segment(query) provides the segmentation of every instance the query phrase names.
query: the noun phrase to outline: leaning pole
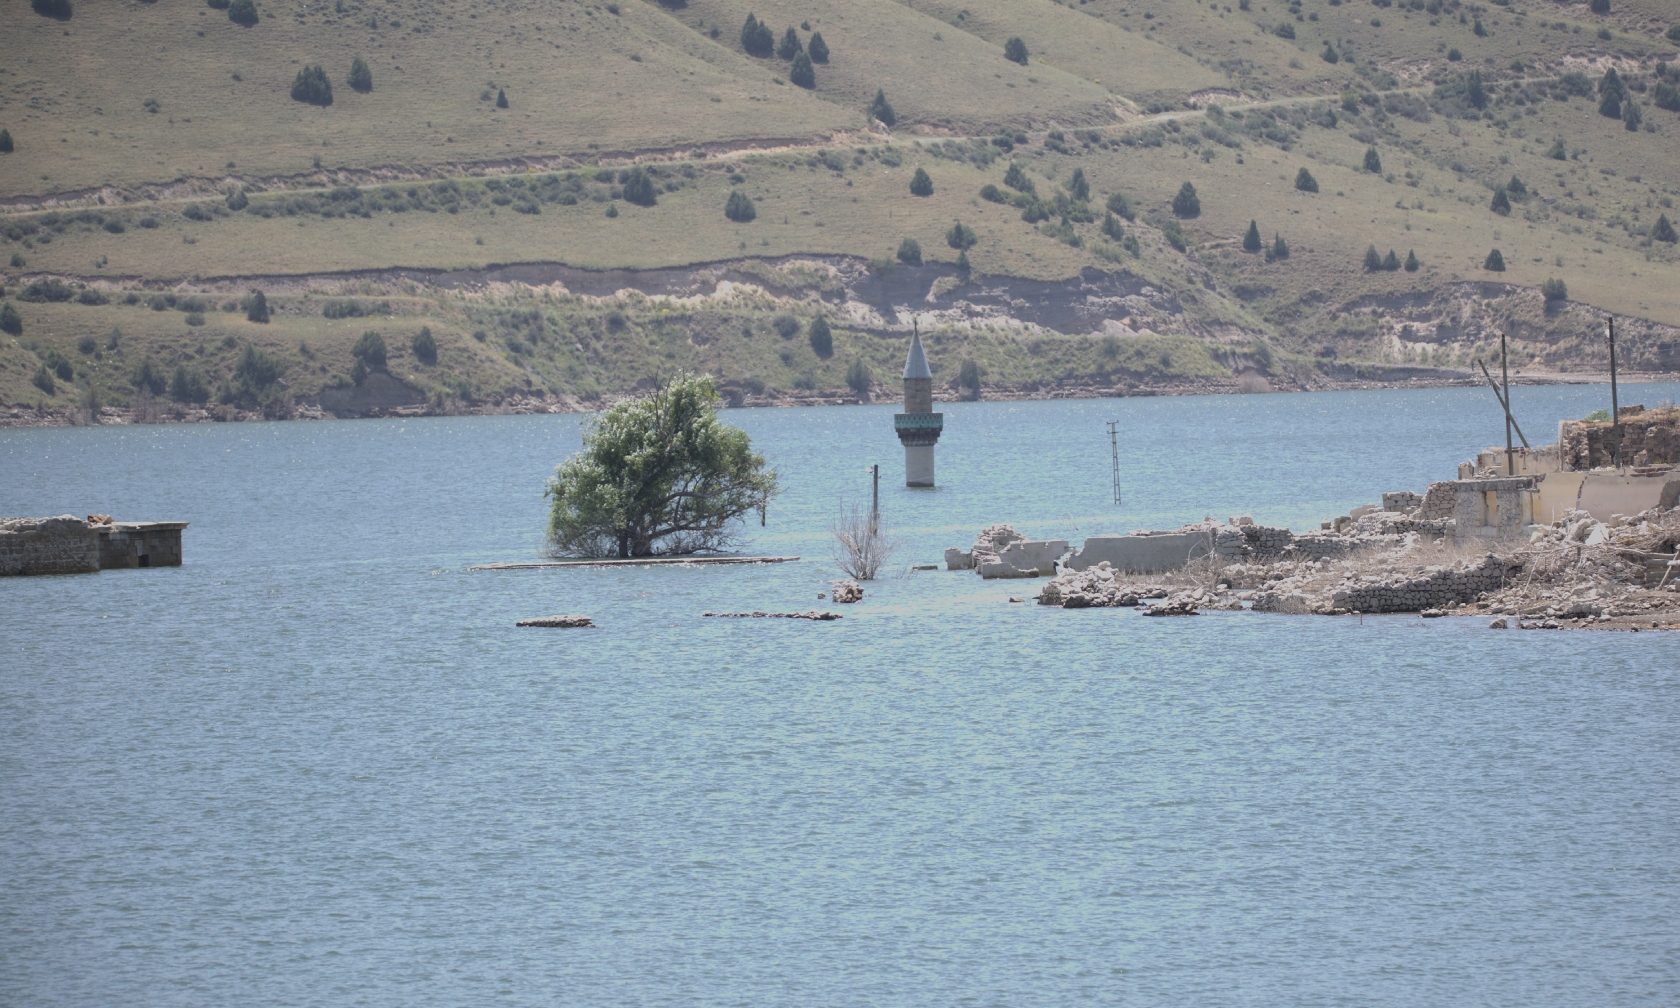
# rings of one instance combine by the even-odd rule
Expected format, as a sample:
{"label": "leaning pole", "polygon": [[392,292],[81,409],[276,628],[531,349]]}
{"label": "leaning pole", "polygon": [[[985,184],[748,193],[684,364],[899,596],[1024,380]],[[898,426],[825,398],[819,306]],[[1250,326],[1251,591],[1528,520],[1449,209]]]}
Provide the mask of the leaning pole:
{"label": "leaning pole", "polygon": [[919,329],[914,330],[903,373],[904,409],[894,416],[894,428],[905,450],[906,487],[933,487],[935,483],[935,446],[942,431],[943,414],[932,411],[932,375],[920,340]]}

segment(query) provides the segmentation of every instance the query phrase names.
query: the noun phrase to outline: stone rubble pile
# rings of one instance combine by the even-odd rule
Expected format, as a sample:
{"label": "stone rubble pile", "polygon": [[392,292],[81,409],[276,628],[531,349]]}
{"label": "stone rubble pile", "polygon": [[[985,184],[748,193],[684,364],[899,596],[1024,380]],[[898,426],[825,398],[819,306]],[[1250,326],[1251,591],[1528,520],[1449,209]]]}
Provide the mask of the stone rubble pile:
{"label": "stone rubble pile", "polygon": [[707,612],[700,614],[704,617],[735,618],[774,618],[797,619],[820,621],[832,621],[844,618],[840,614],[824,611],[810,610],[805,612],[783,613],[777,613],[758,611],[746,613]]}
{"label": "stone rubble pile", "polygon": [[517,621],[516,626],[521,627],[569,628],[590,628],[595,627],[590,616],[578,614],[558,615]]}
{"label": "stone rubble pile", "polygon": [[968,551],[952,548],[945,550],[944,558],[948,570],[975,570],[984,578],[1028,578],[1054,575],[1058,562],[1070,551],[1067,540],[1029,541],[1008,524],[994,524],[982,530]]}
{"label": "stone rubble pile", "polygon": [[832,590],[833,602],[847,604],[859,602],[863,596],[863,590],[855,580],[846,579],[834,583]]}

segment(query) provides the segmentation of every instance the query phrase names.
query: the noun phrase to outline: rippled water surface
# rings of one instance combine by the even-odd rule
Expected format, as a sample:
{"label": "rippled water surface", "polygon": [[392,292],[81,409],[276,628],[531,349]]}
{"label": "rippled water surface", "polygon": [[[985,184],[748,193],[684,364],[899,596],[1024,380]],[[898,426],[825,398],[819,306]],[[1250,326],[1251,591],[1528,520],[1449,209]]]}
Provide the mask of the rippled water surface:
{"label": "rippled water surface", "polygon": [[[1067,538],[1239,513],[1301,528],[1393,489],[1420,489],[1502,435],[1496,403],[1482,390],[948,405],[937,491],[906,491],[888,407],[726,412],[780,468],[788,491],[744,546],[806,559],[752,568],[466,572],[473,563],[534,558],[544,517],[543,480],[579,442],[575,416],[0,431],[0,514],[111,513],[122,519],[188,520],[185,567],[0,581],[0,1003],[23,1005],[1589,1005],[1670,1005],[1680,1001],[1680,651],[1668,634],[1495,633],[1476,620],[1334,619],[1217,613],[1180,621],[1007,603],[1034,585],[935,571],[884,578],[837,623],[701,620],[703,610],[809,609],[834,574],[823,531],[840,503],[868,501],[867,464],[883,463],[886,520],[908,540],[901,562],[930,562],[992,520]],[[1519,418],[1537,442],[1608,397],[1598,388],[1518,389]],[[1105,419],[1120,419],[1126,504],[1112,505]],[[595,631],[516,630],[516,618],[588,612]],[[1680,390],[1634,385],[1625,399],[1653,403]]]}

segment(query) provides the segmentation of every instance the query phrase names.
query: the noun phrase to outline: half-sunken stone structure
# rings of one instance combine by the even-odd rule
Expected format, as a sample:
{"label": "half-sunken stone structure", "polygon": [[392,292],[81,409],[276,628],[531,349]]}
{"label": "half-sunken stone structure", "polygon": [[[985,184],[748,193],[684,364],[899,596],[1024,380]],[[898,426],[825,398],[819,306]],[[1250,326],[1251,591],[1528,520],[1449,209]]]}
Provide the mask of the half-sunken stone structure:
{"label": "half-sunken stone structure", "polygon": [[65,515],[47,518],[0,518],[0,576],[19,575],[86,573],[108,568],[180,566],[182,562],[182,532],[188,522],[114,522],[104,516],[90,516],[86,519]]}

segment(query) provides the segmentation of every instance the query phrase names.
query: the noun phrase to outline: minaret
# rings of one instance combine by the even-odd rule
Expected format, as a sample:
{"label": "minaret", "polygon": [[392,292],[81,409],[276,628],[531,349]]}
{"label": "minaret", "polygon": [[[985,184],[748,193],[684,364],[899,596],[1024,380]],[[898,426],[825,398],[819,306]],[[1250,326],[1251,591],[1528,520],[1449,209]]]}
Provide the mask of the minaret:
{"label": "minaret", "polygon": [[894,415],[895,430],[905,449],[906,471],[906,485],[910,487],[934,487],[934,447],[942,431],[943,414],[932,411],[932,375],[920,340],[918,325],[913,334],[903,374],[904,386],[904,411]]}

